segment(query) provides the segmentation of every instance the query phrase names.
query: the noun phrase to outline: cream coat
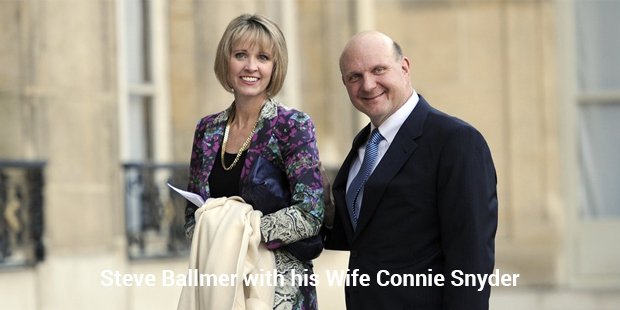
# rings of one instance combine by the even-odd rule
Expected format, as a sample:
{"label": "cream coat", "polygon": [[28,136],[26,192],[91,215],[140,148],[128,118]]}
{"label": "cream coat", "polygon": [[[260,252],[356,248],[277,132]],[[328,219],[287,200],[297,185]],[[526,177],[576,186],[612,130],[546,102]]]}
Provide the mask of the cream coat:
{"label": "cream coat", "polygon": [[189,262],[189,271],[198,270],[198,275],[213,275],[220,278],[224,275],[229,275],[237,280],[233,283],[225,283],[221,285],[184,286],[179,300],[178,309],[183,310],[273,309],[274,295],[274,285],[263,285],[245,286],[243,279],[249,275],[263,275],[265,279],[275,271],[275,260],[273,252],[269,251],[261,242],[260,225],[261,212],[255,210],[241,198],[236,196],[228,198],[212,198],[207,200],[203,206],[196,210],[195,215],[196,223],[192,240]]}

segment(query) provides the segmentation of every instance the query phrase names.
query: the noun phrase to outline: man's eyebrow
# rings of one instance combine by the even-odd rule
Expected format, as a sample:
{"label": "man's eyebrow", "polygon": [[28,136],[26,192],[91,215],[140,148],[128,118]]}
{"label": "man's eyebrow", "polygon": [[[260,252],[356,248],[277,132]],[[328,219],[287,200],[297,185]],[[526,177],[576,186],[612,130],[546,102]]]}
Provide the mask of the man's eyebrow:
{"label": "man's eyebrow", "polygon": [[355,76],[359,76],[360,74],[360,73],[356,71],[354,72],[350,72],[344,75],[345,78],[351,78]]}

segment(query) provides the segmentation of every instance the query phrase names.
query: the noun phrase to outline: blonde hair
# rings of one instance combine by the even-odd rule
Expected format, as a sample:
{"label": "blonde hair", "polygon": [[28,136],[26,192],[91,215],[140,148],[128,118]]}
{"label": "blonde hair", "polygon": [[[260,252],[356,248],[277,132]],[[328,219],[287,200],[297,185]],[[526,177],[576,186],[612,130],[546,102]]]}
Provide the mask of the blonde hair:
{"label": "blonde hair", "polygon": [[281,89],[285,79],[288,63],[288,58],[286,42],[283,34],[278,26],[272,21],[264,16],[258,15],[243,14],[232,20],[227,27],[222,36],[218,45],[214,65],[214,71],[217,78],[221,84],[227,91],[232,92],[232,88],[228,80],[229,62],[233,47],[240,42],[249,42],[253,47],[256,43],[261,48],[271,53],[274,65],[270,82],[266,90],[268,96],[275,96]]}

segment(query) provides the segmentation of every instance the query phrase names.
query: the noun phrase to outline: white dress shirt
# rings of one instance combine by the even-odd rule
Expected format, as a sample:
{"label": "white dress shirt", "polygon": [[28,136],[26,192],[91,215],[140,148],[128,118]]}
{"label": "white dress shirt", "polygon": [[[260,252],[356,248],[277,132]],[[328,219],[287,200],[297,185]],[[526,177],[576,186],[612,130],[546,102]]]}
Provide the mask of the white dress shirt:
{"label": "white dress shirt", "polygon": [[[413,111],[419,100],[418,95],[414,89],[413,92],[409,99],[395,112],[384,121],[378,128],[384,139],[379,143],[377,159],[372,167],[371,174],[384,156],[400,128],[412,111]],[[363,143],[361,147],[358,150],[358,155],[356,159],[354,159],[350,167],[346,189],[348,190],[351,183],[359,171],[364,158],[366,143]],[[358,204],[361,204],[363,194],[363,190],[360,192],[357,200]],[[371,122],[371,128],[370,133],[375,128]]]}

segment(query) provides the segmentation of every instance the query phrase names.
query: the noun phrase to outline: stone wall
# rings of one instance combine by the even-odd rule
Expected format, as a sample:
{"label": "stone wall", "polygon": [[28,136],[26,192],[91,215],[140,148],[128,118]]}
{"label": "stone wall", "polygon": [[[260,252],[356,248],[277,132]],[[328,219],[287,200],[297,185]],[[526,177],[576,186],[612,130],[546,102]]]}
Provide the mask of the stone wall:
{"label": "stone wall", "polygon": [[[171,152],[173,161],[187,164],[195,125],[200,117],[226,108],[233,99],[216,80],[212,70],[216,45],[228,21],[242,12],[257,12],[270,16],[282,26],[292,47],[290,89],[281,93],[282,102],[309,112],[316,124],[321,158],[329,168],[337,169],[349,148],[353,135],[368,121],[351,107],[339,76],[338,59],[342,47],[351,35],[360,30],[375,28],[397,39],[412,62],[413,86],[434,106],[473,124],[484,134],[492,150],[499,178],[500,221],[497,239],[497,267],[506,273],[520,273],[520,288],[494,290],[491,302],[494,309],[614,309],[619,303],[616,286],[602,284],[605,292],[574,288],[568,280],[572,257],[565,245],[572,243],[567,196],[562,189],[559,92],[558,57],[565,54],[558,43],[558,1],[454,1],[363,0],[359,1],[258,1],[165,1],[167,33],[156,34],[167,37],[167,81],[170,91]],[[119,117],[117,0],[3,0],[0,9],[0,159],[44,160],[47,164],[45,174],[45,243],[49,255],[37,266],[0,271],[0,309],[173,309],[181,288],[158,287],[102,288],[100,272],[108,268],[125,273],[160,273],[163,268],[183,272],[185,257],[137,262],[126,259]],[[320,309],[343,309],[342,288],[319,286]],[[327,252],[315,262],[317,271],[346,267],[346,253]]]}

